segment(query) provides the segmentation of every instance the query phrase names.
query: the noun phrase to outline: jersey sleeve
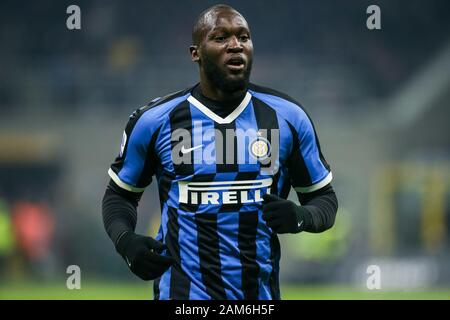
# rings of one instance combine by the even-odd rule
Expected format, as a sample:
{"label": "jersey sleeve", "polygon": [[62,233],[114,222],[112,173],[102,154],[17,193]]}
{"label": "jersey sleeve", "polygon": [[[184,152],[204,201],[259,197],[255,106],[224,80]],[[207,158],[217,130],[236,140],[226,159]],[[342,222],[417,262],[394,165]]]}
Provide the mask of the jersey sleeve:
{"label": "jersey sleeve", "polygon": [[288,160],[289,175],[290,175],[292,187],[298,192],[303,193],[309,193],[320,189],[330,183],[332,179],[332,173],[328,164],[322,154],[317,135],[311,120],[302,109],[299,117],[294,125],[290,125],[293,139],[293,146],[291,154]]}
{"label": "jersey sleeve", "polygon": [[123,134],[119,154],[109,169],[108,173],[112,180],[120,187],[125,190],[133,192],[143,192],[146,187],[151,183],[158,162],[154,148],[156,139],[158,132],[158,124],[152,121],[151,117],[146,117],[141,108],[135,111],[130,117]]}

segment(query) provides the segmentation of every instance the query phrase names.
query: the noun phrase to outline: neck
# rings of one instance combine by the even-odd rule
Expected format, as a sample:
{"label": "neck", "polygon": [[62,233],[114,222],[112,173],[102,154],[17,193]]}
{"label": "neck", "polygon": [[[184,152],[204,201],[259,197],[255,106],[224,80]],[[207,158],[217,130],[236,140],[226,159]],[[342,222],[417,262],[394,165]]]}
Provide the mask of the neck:
{"label": "neck", "polygon": [[244,96],[247,90],[247,87],[243,88],[243,89],[230,92],[231,91],[226,91],[213,85],[210,81],[201,76],[200,79],[200,89],[202,94],[207,98],[217,101],[224,102],[241,98]]}

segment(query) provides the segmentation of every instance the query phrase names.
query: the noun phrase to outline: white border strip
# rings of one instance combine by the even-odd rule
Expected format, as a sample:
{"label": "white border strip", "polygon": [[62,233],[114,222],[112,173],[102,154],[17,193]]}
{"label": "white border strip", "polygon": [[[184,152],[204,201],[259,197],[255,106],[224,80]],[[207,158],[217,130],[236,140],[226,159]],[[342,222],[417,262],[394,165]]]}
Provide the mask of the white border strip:
{"label": "white border strip", "polygon": [[320,189],[332,181],[333,175],[332,177],[332,172],[328,172],[330,173],[323,179],[319,182],[311,186],[305,187],[295,187],[294,190],[298,192],[305,193],[309,193]]}
{"label": "white border strip", "polygon": [[236,109],[225,118],[219,116],[213,112],[207,107],[194,97],[192,95],[188,97],[188,101],[196,107],[203,113],[210,118],[216,122],[220,124],[225,124],[230,123],[238,117],[249,103],[251,99],[251,93],[247,92],[243,100]]}
{"label": "white border strip", "polygon": [[[272,185],[272,178],[264,178],[266,179],[254,180],[230,181],[222,181],[200,182],[178,181],[180,190],[184,188],[191,191],[201,191],[226,190],[243,190],[258,189]],[[247,185],[238,185],[244,183]],[[216,185],[216,187],[212,186]]]}
{"label": "white border strip", "polygon": [[109,167],[108,173],[112,180],[120,187],[128,191],[135,192],[142,192],[146,189],[144,188],[137,188],[129,185],[121,181],[120,179],[114,171],[110,168]]}

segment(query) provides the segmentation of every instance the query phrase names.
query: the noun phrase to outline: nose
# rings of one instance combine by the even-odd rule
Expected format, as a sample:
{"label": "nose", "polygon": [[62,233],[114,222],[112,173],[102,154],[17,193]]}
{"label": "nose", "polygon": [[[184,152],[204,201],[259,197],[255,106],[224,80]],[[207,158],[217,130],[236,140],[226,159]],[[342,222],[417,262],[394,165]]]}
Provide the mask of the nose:
{"label": "nose", "polygon": [[230,52],[241,52],[243,49],[241,43],[237,37],[236,36],[232,36],[229,41],[227,50]]}

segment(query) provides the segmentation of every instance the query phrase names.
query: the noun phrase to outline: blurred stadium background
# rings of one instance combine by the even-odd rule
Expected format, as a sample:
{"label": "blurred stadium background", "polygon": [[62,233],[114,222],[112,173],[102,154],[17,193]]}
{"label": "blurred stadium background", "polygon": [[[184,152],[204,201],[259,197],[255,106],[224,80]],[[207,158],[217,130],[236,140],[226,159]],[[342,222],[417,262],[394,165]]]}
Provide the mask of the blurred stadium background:
{"label": "blurred stadium background", "polygon": [[[450,112],[450,1],[346,1],[322,0],[313,1],[226,1],[244,14],[252,28],[255,53],[252,81],[287,93],[302,102],[314,120],[325,156],[331,164],[340,205],[335,227],[324,234],[282,235],[282,296],[287,299],[395,299],[450,298],[450,145],[448,124]],[[0,299],[151,299],[151,285],[135,278],[115,251],[103,228],[101,216],[101,200],[108,180],[107,168],[118,152],[123,129],[131,111],[157,97],[189,86],[197,82],[197,69],[188,56],[192,23],[201,11],[216,1],[36,1],[22,2],[3,0],[0,7]],[[138,232],[155,235],[159,221],[158,188],[153,184],[146,190],[139,209]],[[66,7],[75,3],[81,7],[81,31],[69,31],[66,27]],[[370,31],[366,28],[366,8],[372,4],[380,5],[382,30]],[[82,273],[81,290],[66,289],[66,267],[78,264]],[[366,289],[366,267],[373,264],[381,268],[381,290]]]}

